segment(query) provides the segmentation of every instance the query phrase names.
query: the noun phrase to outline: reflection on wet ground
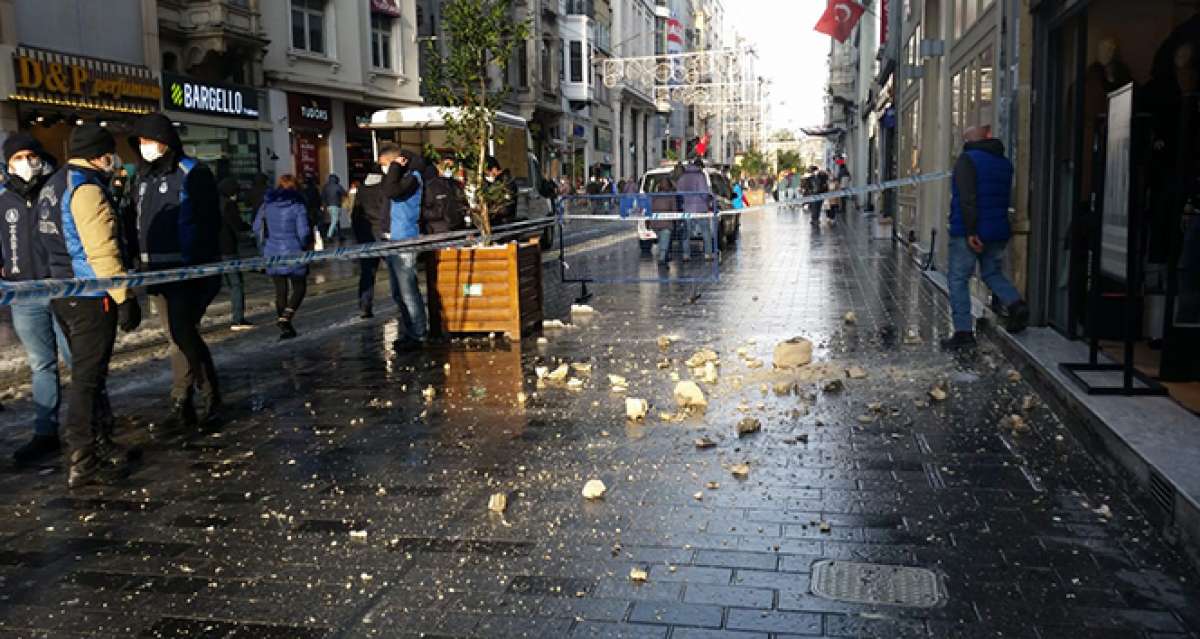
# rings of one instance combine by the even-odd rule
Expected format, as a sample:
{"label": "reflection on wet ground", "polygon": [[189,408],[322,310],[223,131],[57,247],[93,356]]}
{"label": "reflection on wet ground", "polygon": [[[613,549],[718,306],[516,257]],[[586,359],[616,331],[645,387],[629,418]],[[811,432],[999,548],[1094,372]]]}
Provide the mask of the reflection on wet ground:
{"label": "reflection on wet ground", "polygon": [[[480,338],[438,345],[419,355],[392,353],[395,320],[358,321],[349,291],[312,299],[297,322],[303,338],[284,344],[257,332],[228,342],[217,357],[229,391],[227,420],[216,430],[183,443],[149,441],[138,426],[163,416],[166,362],[120,374],[113,384],[114,404],[133,424],[123,437],[144,447],[144,464],[124,488],[67,492],[59,469],[15,469],[4,463],[0,485],[0,624],[7,636],[38,637],[769,637],[1137,637],[1198,636],[1196,576],[1144,518],[1143,503],[1121,490],[1077,445],[1068,429],[988,344],[974,357],[950,358],[935,347],[947,324],[944,305],[888,243],[868,243],[845,229],[813,229],[796,214],[782,213],[745,220],[739,249],[724,256],[721,281],[697,286],[662,283],[596,286],[592,314],[568,314],[576,288],[557,286],[557,265],[547,266],[547,314],[571,325],[516,345]],[[948,602],[934,609],[843,603],[813,596],[808,575],[820,558],[926,567],[941,575]],[[658,271],[632,242],[604,242],[572,262],[613,279]],[[715,382],[700,382],[709,410],[681,415],[672,397],[675,381],[694,378],[685,361],[706,346],[719,356]],[[815,363],[792,374],[771,369],[775,343],[799,334],[815,344]],[[5,452],[24,437],[24,405],[5,413]],[[625,398],[645,398],[651,407],[645,421],[627,421]],[[580,492],[590,478],[604,481],[606,497],[588,502]],[[537,368],[568,366],[562,380],[537,379]],[[757,419],[762,431],[738,438],[736,424]],[[508,497],[503,513],[487,509],[497,492]],[[627,391],[614,391],[610,374],[625,378]],[[630,580],[633,568],[645,570],[645,582]]]}

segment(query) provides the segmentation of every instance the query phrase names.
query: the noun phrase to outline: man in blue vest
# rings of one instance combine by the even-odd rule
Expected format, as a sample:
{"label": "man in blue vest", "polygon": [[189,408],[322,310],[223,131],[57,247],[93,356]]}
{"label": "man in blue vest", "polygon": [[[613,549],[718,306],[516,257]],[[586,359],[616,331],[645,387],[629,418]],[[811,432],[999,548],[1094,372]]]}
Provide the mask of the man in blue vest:
{"label": "man in blue vest", "polygon": [[[185,154],[182,142],[172,122],[163,114],[149,114],[136,121],[132,133],[136,137],[141,161],[133,193],[136,215],[140,270],[151,271],[198,265],[218,261],[220,257],[219,235],[221,227],[220,200],[215,177],[206,166]],[[210,420],[221,404],[216,372],[211,354],[199,330],[200,321],[220,288],[220,275],[148,287],[169,336],[172,374],[170,433],[174,434]]]}
{"label": "man in blue vest", "polygon": [[949,226],[949,289],[954,335],[942,341],[943,347],[951,349],[965,348],[975,345],[969,281],[978,263],[981,278],[1007,311],[1009,333],[1023,331],[1028,321],[1028,309],[1020,294],[1001,270],[1011,230],[1008,214],[1010,205],[1014,170],[1001,141],[991,138],[990,126],[973,126],[964,131],[964,146],[954,168]]}

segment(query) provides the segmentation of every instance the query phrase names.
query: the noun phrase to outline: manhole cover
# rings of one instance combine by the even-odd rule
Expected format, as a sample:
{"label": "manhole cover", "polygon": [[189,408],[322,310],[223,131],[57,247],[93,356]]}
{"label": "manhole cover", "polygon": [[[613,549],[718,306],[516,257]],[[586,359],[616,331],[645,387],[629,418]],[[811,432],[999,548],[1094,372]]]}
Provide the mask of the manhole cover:
{"label": "manhole cover", "polygon": [[930,608],[940,605],[946,597],[940,580],[935,573],[927,569],[892,565],[827,560],[815,563],[812,568],[811,587],[813,594],[828,599],[847,602]]}

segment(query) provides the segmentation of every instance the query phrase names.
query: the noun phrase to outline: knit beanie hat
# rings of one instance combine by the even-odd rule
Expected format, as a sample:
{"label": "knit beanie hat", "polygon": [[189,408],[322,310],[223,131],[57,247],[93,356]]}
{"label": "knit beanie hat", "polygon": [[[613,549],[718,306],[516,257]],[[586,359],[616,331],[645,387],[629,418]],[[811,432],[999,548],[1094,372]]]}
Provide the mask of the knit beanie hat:
{"label": "knit beanie hat", "polygon": [[6,166],[9,159],[15,154],[21,151],[31,151],[40,157],[44,157],[46,154],[40,142],[30,134],[26,132],[16,132],[9,135],[4,141],[2,147],[3,162]]}
{"label": "knit beanie hat", "polygon": [[73,128],[70,134],[68,142],[68,154],[74,158],[92,159],[109,153],[113,153],[116,149],[116,143],[114,138],[108,130],[96,124],[89,123]]}

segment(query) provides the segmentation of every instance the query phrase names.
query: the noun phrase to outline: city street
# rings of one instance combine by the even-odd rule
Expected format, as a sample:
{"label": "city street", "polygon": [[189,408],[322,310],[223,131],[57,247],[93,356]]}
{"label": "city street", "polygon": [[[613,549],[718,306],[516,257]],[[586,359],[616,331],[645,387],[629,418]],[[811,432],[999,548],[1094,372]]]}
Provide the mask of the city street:
{"label": "city street", "polygon": [[[868,241],[864,221],[816,229],[797,211],[771,210],[744,216],[738,247],[722,256],[719,281],[692,285],[668,281],[703,269],[702,260],[660,271],[627,232],[569,243],[572,271],[602,278],[663,277],[664,282],[592,285],[591,312],[570,312],[579,287],[560,284],[558,260],[544,261],[546,316],[567,324],[518,343],[479,336],[397,355],[395,310],[383,295],[372,320],[358,320],[350,264],[326,271],[295,319],[300,338],[283,343],[260,314],[256,330],[234,334],[221,328],[214,349],[227,404],[222,423],[183,442],[151,440],[146,427],[167,415],[167,361],[119,356],[109,386],[122,442],[139,447],[143,457],[125,487],[67,490],[61,464],[14,469],[10,452],[29,436],[29,398],[6,401],[0,425],[0,636],[13,638],[140,637],[264,638],[473,637],[752,639],[799,637],[1110,639],[1200,638],[1200,576],[1145,517],[1148,507],[1085,451],[1070,426],[984,336],[977,351],[951,356],[937,346],[949,329],[946,300],[891,241]],[[913,595],[896,586],[891,605],[817,595],[814,582],[829,560],[927,569],[934,585],[918,605],[892,605]],[[686,362],[704,348],[716,352],[716,375],[700,383],[708,410],[681,411],[672,395],[677,380],[695,379]],[[794,370],[773,369],[775,345],[798,335],[814,342],[813,363]],[[627,419],[626,398],[648,400],[645,419]],[[595,500],[581,495],[588,480],[602,480],[607,492]],[[566,379],[537,379],[565,363]]]}

